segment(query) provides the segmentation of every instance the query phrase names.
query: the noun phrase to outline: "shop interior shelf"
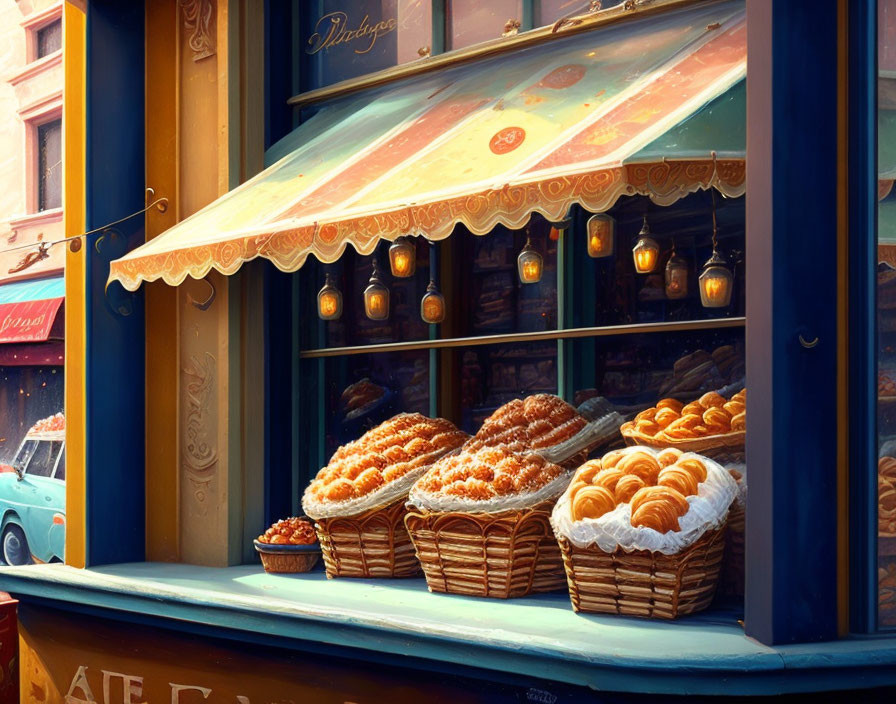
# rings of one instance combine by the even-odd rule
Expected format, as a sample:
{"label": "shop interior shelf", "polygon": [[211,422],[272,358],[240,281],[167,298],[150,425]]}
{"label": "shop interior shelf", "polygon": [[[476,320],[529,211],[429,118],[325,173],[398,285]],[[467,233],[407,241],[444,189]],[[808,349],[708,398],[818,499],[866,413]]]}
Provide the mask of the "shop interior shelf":
{"label": "shop interior shelf", "polygon": [[860,670],[865,683],[896,685],[896,638],[854,638],[826,643],[767,647],[746,636],[735,610],[720,608],[673,622],[574,613],[563,591],[507,601],[428,593],[423,579],[387,580],[327,580],[321,571],[300,575],[266,575],[258,565],[216,568],[156,563],[134,563],[81,570],[56,564],[0,569],[0,590],[94,613],[115,613],[118,618],[182,628],[187,624],[233,638],[271,644],[311,642],[313,649],[328,647],[349,656],[361,648],[364,658],[438,663],[438,667],[459,666],[531,676],[610,691],[759,694],[776,691],[815,691],[821,687],[850,687]]}

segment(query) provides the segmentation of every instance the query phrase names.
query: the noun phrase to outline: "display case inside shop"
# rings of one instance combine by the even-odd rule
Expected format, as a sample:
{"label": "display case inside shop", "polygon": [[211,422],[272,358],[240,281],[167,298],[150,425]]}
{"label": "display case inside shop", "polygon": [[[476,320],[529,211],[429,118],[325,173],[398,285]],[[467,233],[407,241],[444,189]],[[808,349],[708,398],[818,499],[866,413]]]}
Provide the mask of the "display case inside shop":
{"label": "display case inside shop", "polygon": [[[717,593],[742,594],[745,395],[743,270],[743,199],[720,199],[702,191],[663,208],[642,197],[622,197],[594,230],[593,214],[575,206],[563,221],[551,222],[536,214],[519,230],[498,226],[485,235],[474,235],[459,224],[450,238],[431,242],[418,234],[381,244],[366,257],[348,249],[335,264],[312,262],[296,275],[304,319],[298,354],[308,397],[318,399],[318,407],[300,412],[303,481],[309,482],[301,506],[316,522],[328,577],[425,575],[430,590],[505,598],[569,587],[574,608],[670,618],[708,607]],[[594,558],[577,522],[603,520],[580,506],[596,489],[587,489],[577,501],[565,490],[586,459],[598,463],[626,445],[643,446],[647,464],[662,462],[664,447],[672,447],[676,473],[678,460],[693,458],[706,475],[666,480],[638,470],[622,484],[660,493],[671,503],[647,506],[685,526],[671,553],[687,573],[707,572],[696,597],[673,607],[627,605],[623,589],[606,608],[588,600],[595,587],[577,576]],[[700,273],[715,255],[733,282],[728,305],[706,307],[698,286]],[[641,537],[623,548],[651,553],[653,542],[639,539],[660,524],[636,524],[627,494],[605,509]],[[424,323],[420,302],[434,287],[443,297],[444,318],[437,324]],[[328,320],[316,296],[337,287],[342,297],[342,316]],[[482,561],[482,551],[494,549],[497,540],[511,560],[505,573]],[[389,309],[384,318],[372,314],[369,297],[375,293]],[[689,505],[712,506],[710,518],[694,518]],[[526,525],[525,539],[498,539]],[[564,533],[567,547],[555,535],[560,526],[573,527]],[[449,522],[458,535],[438,537]],[[654,248],[648,257],[638,255],[642,244]],[[612,237],[598,247],[589,237]],[[730,514],[741,520],[729,527]]]}

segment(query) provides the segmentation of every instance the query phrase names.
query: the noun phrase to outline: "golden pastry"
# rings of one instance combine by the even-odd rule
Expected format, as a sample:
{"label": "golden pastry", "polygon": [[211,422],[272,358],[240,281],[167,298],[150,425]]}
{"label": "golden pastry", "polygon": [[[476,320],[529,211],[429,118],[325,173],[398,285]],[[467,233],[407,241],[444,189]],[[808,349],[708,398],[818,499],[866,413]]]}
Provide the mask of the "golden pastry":
{"label": "golden pastry", "polygon": [[704,426],[709,430],[711,434],[720,434],[727,433],[730,428],[731,418],[727,412],[720,407],[710,407],[704,412],[702,417]]}
{"label": "golden pastry", "polygon": [[427,466],[446,453],[460,447],[469,437],[445,419],[429,418],[416,413],[402,413],[371,429],[360,438],[338,448],[327,466],[321,469],[305,492],[317,502],[339,502],[365,496],[385,485],[404,477],[408,472]]}
{"label": "golden pastry", "polygon": [[663,432],[664,437],[671,439],[685,439],[698,437],[697,432],[695,428],[701,424],[703,416],[694,414],[686,414],[666,427]]}
{"label": "golden pastry", "polygon": [[622,476],[617,482],[614,493],[617,503],[627,503],[637,491],[647,486],[646,482],[639,476],[633,474]]}
{"label": "golden pastry", "polygon": [[698,399],[698,403],[705,409],[713,407],[721,407],[726,403],[727,399],[726,399],[715,391],[709,391]]}
{"label": "golden pastry", "polygon": [[698,493],[698,482],[694,474],[686,469],[673,465],[660,471],[657,481],[657,485],[671,488],[676,490],[684,496],[694,495]]}
{"label": "golden pastry", "polygon": [[745,424],[745,411],[731,418],[731,431],[743,431],[746,429]]}
{"label": "golden pastry", "polygon": [[679,492],[674,489],[663,486],[654,486],[641,489],[631,498],[631,522],[634,527],[649,527],[662,533],[680,529],[678,518],[684,515],[689,509],[689,505],[685,497]]}
{"label": "golden pastry", "polygon": [[602,469],[602,462],[598,459],[593,459],[583,464],[577,471],[574,478],[574,481],[580,480],[588,484],[592,483],[594,478]]}
{"label": "golden pastry", "polygon": [[[493,447],[484,447],[471,451],[466,450],[444,457],[433,464],[422,478],[417,481],[413,490],[433,495],[443,494],[478,501],[500,496],[535,492],[564,474],[563,469],[532,452],[516,453],[503,446]],[[579,480],[576,490],[586,487],[586,482]]]}
{"label": "golden pastry", "polygon": [[616,487],[619,481],[626,474],[617,467],[614,467],[601,470],[593,479],[591,483],[596,486],[600,486],[615,494]]}
{"label": "golden pastry", "polygon": [[681,415],[682,409],[684,404],[679,400],[672,398],[665,398],[656,403],[656,408],[658,412],[661,409],[670,409],[676,413],[676,415]]}
{"label": "golden pastry", "polygon": [[674,410],[670,408],[662,408],[657,411],[654,421],[660,428],[665,428],[672,422],[679,418],[679,414]]}
{"label": "golden pastry", "polygon": [[657,460],[661,467],[665,467],[674,464],[682,456],[683,452],[675,448],[666,448],[657,455]]}
{"label": "golden pastry", "polygon": [[690,472],[699,484],[707,480],[707,472],[705,464],[700,460],[692,457],[685,459],[681,459],[674,465],[689,472]]}
{"label": "golden pastry", "polygon": [[641,451],[630,452],[616,463],[616,468],[620,470],[625,474],[633,474],[640,477],[648,485],[655,483],[660,467],[659,463],[653,455],[647,452]]}
{"label": "golden pastry", "polygon": [[466,451],[473,452],[483,448],[504,445],[512,446],[516,451],[545,448],[561,444],[575,435],[586,425],[586,421],[572,406],[556,396],[549,394],[537,394],[523,399],[515,399],[503,405],[484,421],[482,427],[465,446]]}
{"label": "golden pastry", "polygon": [[603,469],[615,467],[620,459],[625,456],[625,452],[622,450],[614,450],[604,455],[601,459],[601,465]]}
{"label": "golden pastry", "polygon": [[586,486],[579,490],[571,502],[571,517],[575,522],[585,518],[595,519],[613,510],[616,506],[616,500],[611,492],[601,486]]}

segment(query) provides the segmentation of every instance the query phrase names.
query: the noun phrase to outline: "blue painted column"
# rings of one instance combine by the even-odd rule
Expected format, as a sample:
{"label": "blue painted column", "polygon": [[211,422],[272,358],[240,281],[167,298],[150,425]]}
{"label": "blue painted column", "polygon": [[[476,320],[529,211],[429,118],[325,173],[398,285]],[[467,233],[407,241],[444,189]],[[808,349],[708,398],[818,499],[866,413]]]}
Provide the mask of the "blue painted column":
{"label": "blue painted column", "polygon": [[749,501],[746,530],[747,562],[745,625],[748,634],[767,644],[831,639],[837,637],[837,462],[838,150],[838,41],[836,0],[750,0],[747,4],[748,19],[747,200],[747,356],[749,432],[747,442]]}
{"label": "blue painted column", "polygon": [[[144,241],[144,218],[140,216],[118,225],[94,247],[96,236],[85,240],[87,262],[86,349],[87,422],[86,427],[86,557],[88,566],[145,559],[144,401],[144,335],[143,293],[129,294],[116,283],[105,293],[110,262]],[[144,3],[94,0],[87,7],[86,221],[89,230],[117,220],[143,208],[145,184],[144,137]]]}

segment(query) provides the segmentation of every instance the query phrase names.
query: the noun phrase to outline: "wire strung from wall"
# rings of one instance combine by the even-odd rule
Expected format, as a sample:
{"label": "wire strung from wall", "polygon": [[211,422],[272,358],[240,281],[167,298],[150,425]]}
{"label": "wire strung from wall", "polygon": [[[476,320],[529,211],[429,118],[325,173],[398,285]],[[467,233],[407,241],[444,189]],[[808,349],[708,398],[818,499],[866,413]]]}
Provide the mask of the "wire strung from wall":
{"label": "wire strung from wall", "polygon": [[[168,202],[168,197],[160,197],[151,202],[143,208],[114,221],[79,234],[54,240],[42,241],[35,243],[28,243],[7,248],[0,250],[0,254],[20,250],[37,248],[36,254],[38,259],[43,259],[49,256],[48,251],[52,246],[62,243],[71,243],[71,250],[76,253],[80,248],[82,239],[97,234],[104,235],[113,227],[145,213],[155,207],[163,213],[167,210]],[[151,198],[154,194],[153,189],[147,188],[147,196]]]}

